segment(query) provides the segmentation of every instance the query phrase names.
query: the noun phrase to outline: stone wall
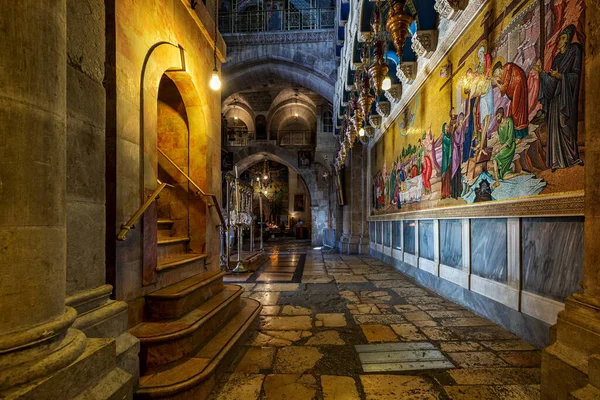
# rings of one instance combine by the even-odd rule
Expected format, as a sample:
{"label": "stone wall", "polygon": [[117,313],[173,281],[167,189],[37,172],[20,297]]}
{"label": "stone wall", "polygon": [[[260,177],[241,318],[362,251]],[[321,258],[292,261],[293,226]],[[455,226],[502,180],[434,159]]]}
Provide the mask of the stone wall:
{"label": "stone wall", "polygon": [[[189,3],[178,0],[156,0],[142,6],[136,3],[115,2],[114,51],[114,77],[113,91],[108,98],[110,109],[107,129],[110,133],[108,143],[114,147],[116,157],[111,157],[107,166],[109,178],[114,186],[109,194],[109,210],[108,225],[110,242],[106,253],[115,258],[107,260],[115,289],[116,298],[127,301],[130,306],[130,325],[140,322],[143,310],[143,295],[184,277],[174,278],[167,282],[158,282],[145,286],[142,282],[145,255],[157,245],[143,234],[155,221],[138,221],[135,228],[129,232],[125,241],[116,242],[115,237],[121,225],[131,217],[144,201],[146,195],[156,189],[159,154],[157,150],[157,98],[160,81],[165,73],[175,84],[184,102],[190,133],[190,176],[205,192],[220,195],[220,170],[209,166],[220,165],[220,93],[212,91],[207,84],[214,66],[211,33],[213,25],[209,12],[202,3],[198,3],[196,10],[191,10]],[[190,199],[190,212],[196,208],[206,215],[205,232],[198,240],[208,256],[206,262],[209,269],[219,268],[219,246],[218,217],[213,210],[206,211],[206,198]],[[223,60],[224,44],[219,36],[219,61]]]}

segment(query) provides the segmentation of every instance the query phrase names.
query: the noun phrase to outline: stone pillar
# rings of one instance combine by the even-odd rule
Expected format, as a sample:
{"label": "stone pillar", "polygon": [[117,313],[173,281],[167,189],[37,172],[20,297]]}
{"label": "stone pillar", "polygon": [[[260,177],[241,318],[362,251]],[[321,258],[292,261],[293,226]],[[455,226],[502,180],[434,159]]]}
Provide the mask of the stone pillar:
{"label": "stone pillar", "polygon": [[135,376],[139,375],[139,341],[128,333],[127,302],[110,300],[113,286],[105,284],[106,267],[105,246],[106,214],[105,173],[106,93],[103,84],[105,73],[105,14],[104,3],[93,0],[67,0],[67,106],[66,171],[68,178],[66,188],[67,259],[66,304],[78,310],[78,317],[73,326],[85,333],[87,337],[117,338],[117,351],[118,366]]}
{"label": "stone pillar", "polygon": [[[364,178],[367,173],[363,170],[365,166],[364,157],[365,153],[363,145],[357,142],[349,152],[347,159],[347,169],[345,178],[346,192],[348,196],[345,200],[345,204],[343,208],[343,230],[339,245],[340,252],[347,254],[362,254],[366,251],[368,254],[368,238],[364,243],[361,241],[364,230],[364,220],[365,218],[363,210],[366,198]],[[366,250],[362,247],[366,246]]]}
{"label": "stone pillar", "polygon": [[5,390],[49,374],[69,364],[82,354],[86,345],[86,337],[81,331],[69,329],[76,316],[76,310],[65,307],[66,241],[65,191],[66,185],[66,0],[49,0],[34,7],[29,2],[15,2],[1,9],[0,22],[6,35],[0,43],[1,64],[0,85],[0,274],[0,397],[6,394]]}
{"label": "stone pillar", "polygon": [[586,21],[585,76],[582,80],[585,105],[585,205],[584,269],[583,294],[575,293],[566,300],[565,309],[558,316],[553,343],[542,352],[542,382],[541,389],[542,399],[582,399],[600,398],[600,320],[600,247],[596,239],[600,236],[600,190],[597,179],[600,169],[600,143],[595,132],[600,121],[600,78],[596,72],[600,65],[600,28],[596,22],[600,17],[600,4],[594,0],[587,0]]}

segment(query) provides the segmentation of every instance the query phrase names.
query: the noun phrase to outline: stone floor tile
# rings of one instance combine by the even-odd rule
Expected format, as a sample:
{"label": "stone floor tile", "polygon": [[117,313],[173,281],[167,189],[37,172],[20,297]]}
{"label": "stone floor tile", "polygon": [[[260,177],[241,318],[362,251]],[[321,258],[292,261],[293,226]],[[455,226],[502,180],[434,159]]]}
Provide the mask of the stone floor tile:
{"label": "stone floor tile", "polygon": [[449,370],[448,373],[458,385],[526,385],[539,384],[541,372],[539,368],[475,368],[473,369],[457,369]]}
{"label": "stone floor tile", "polygon": [[263,307],[260,314],[261,315],[273,316],[278,314],[280,310],[281,307],[279,306],[263,306]]}
{"label": "stone floor tile", "polygon": [[311,309],[299,306],[284,305],[281,311],[282,316],[283,315],[309,315],[313,312],[312,311]]}
{"label": "stone floor tile", "polygon": [[386,288],[407,287],[416,287],[416,285],[404,280],[394,279],[396,280],[376,281],[372,282],[375,287],[380,288]]}
{"label": "stone floor tile", "polygon": [[476,327],[447,327],[463,340],[491,341],[498,340],[503,340],[516,339],[515,335],[497,326],[480,326]]}
{"label": "stone floor tile", "polygon": [[442,303],[444,300],[438,297],[430,296],[418,296],[414,297],[406,297],[405,299],[409,304],[422,305],[429,304]]}
{"label": "stone floor tile", "polygon": [[306,400],[313,399],[317,391],[317,386],[315,378],[310,375],[290,374],[272,374],[266,376],[263,387],[265,394],[265,400]]}
{"label": "stone floor tile", "polygon": [[456,342],[446,342],[440,343],[440,347],[441,351],[446,352],[466,352],[479,351],[485,349],[478,342],[472,342],[458,341]]}
{"label": "stone floor tile", "polygon": [[538,351],[516,351],[512,352],[503,352],[497,353],[500,357],[512,366],[517,367],[539,367],[541,363],[541,353]]}
{"label": "stone floor tile", "polygon": [[377,315],[382,314],[378,307],[376,305],[372,304],[346,304],[347,308],[349,309],[351,314],[355,315],[364,314],[373,314]]}
{"label": "stone floor tile", "polygon": [[417,311],[421,310],[416,306],[412,305],[395,305],[394,307],[397,311],[402,312]]}
{"label": "stone floor tile", "polygon": [[403,323],[407,321],[400,315],[394,314],[388,314],[386,315],[354,315],[353,318],[357,324],[388,324]]}
{"label": "stone floor tile", "polygon": [[253,293],[249,295],[249,297],[260,302],[263,305],[276,305],[278,301],[280,296],[280,292],[253,292]]}
{"label": "stone floor tile", "polygon": [[463,368],[475,368],[498,367],[508,366],[508,364],[493,353],[489,352],[458,352],[456,353],[448,353],[448,355],[455,364]]}
{"label": "stone floor tile", "polygon": [[[366,278],[371,281],[393,280],[398,280],[403,278],[402,274],[396,273],[380,273],[376,274],[370,274],[366,275]],[[375,264],[370,264],[373,265]]]}
{"label": "stone floor tile", "polygon": [[441,398],[439,391],[435,389],[433,385],[421,377],[405,375],[378,375],[360,375],[360,377],[365,394],[365,400],[391,400],[408,399],[431,400]]}
{"label": "stone floor tile", "polygon": [[278,349],[273,367],[274,372],[279,373],[303,373],[312,369],[315,365],[324,355],[315,347],[307,346],[290,346],[288,347],[283,347]]}
{"label": "stone floor tile", "polygon": [[283,281],[291,281],[293,278],[293,273],[285,273],[267,272],[263,272],[265,273],[260,273],[258,277],[257,276],[256,281],[262,282]]}
{"label": "stone floor tile", "polygon": [[364,276],[360,275],[347,275],[333,274],[336,282],[339,283],[362,283],[367,282],[367,281]]}
{"label": "stone floor tile", "polygon": [[413,324],[418,327],[433,327],[438,326],[437,322],[436,322],[433,320],[425,320],[423,321],[413,321]]}
{"label": "stone floor tile", "polygon": [[322,276],[309,276],[303,275],[302,279],[302,283],[306,283],[306,284],[310,283],[315,284],[326,284],[331,282],[335,279],[333,277],[320,275]]}
{"label": "stone floor tile", "polygon": [[263,331],[263,333],[276,338],[287,340],[294,342],[304,338],[312,336],[312,331],[288,331],[282,330],[280,331]]}
{"label": "stone floor tile", "polygon": [[427,339],[418,329],[418,328],[411,324],[391,324],[390,326],[393,330],[399,337],[401,341],[426,341]]}
{"label": "stone floor tile", "polygon": [[516,340],[511,340],[489,341],[482,341],[481,344],[493,350],[498,351],[529,351],[536,350],[535,348],[523,340],[518,339]]}
{"label": "stone floor tile", "polygon": [[238,373],[251,373],[255,374],[267,369],[271,368],[276,349],[275,347],[250,347],[239,362],[235,371]]}
{"label": "stone floor tile", "polygon": [[428,314],[433,318],[459,318],[472,317],[476,317],[477,315],[469,311],[465,310],[459,310],[439,311],[435,311],[431,310],[433,311],[427,311],[427,315]]}
{"label": "stone floor tile", "polygon": [[444,386],[444,389],[449,398],[453,400],[500,400],[497,396],[492,386],[479,386],[461,385],[459,386]]}
{"label": "stone floor tile", "polygon": [[361,328],[368,342],[372,343],[383,342],[398,342],[398,337],[390,327],[385,325],[377,324],[372,324],[370,325],[360,325]]}
{"label": "stone floor tile", "polygon": [[417,321],[422,321],[431,320],[431,318],[426,312],[422,311],[410,311],[408,312],[403,312],[402,314],[407,320],[412,322]]}
{"label": "stone floor tile", "polygon": [[422,327],[421,330],[430,340],[439,341],[448,341],[457,340],[458,338],[453,332],[445,328],[437,327]]}
{"label": "stone floor tile", "polygon": [[323,313],[321,314],[316,314],[315,321],[315,326],[320,327],[345,327],[347,324],[344,313]]}
{"label": "stone floor tile", "polygon": [[224,276],[223,279],[224,282],[244,282],[248,280],[252,275],[252,274],[253,273],[249,272],[248,273],[238,274],[229,274]]}
{"label": "stone floor tile", "polygon": [[392,290],[402,297],[428,296],[431,294],[426,290],[416,287],[413,288],[392,288]]}
{"label": "stone floor tile", "polygon": [[264,331],[267,330],[308,330],[312,329],[312,321],[311,317],[307,316],[261,316],[260,329]]}
{"label": "stone floor tile", "polygon": [[253,291],[258,292],[271,292],[292,291],[299,291],[299,283],[271,283],[269,284],[258,284],[254,287]]}
{"label": "stone floor tile", "polygon": [[333,330],[327,330],[329,331],[318,332],[313,336],[306,342],[306,346],[331,345],[344,345],[345,343],[341,338],[338,332]]}
{"label": "stone floor tile", "polygon": [[228,400],[235,399],[254,400],[258,399],[260,394],[262,385],[265,375],[255,374],[233,373],[230,376],[227,382],[220,391],[216,400]]}
{"label": "stone floor tile", "polygon": [[479,317],[460,317],[458,318],[443,318],[438,321],[442,326],[463,327],[488,326],[492,326],[496,324],[486,319]]}
{"label": "stone floor tile", "polygon": [[276,266],[271,266],[264,268],[262,271],[269,273],[294,273],[297,267],[295,266],[288,267]]}
{"label": "stone floor tile", "polygon": [[252,291],[252,290],[256,284],[254,283],[237,283],[235,284],[241,287],[246,291]]}
{"label": "stone floor tile", "polygon": [[255,332],[250,339],[248,345],[251,346],[260,346],[258,347],[269,346],[277,347],[284,346],[288,346],[294,343],[290,340],[282,339],[272,336],[266,334],[262,332]]}
{"label": "stone floor tile", "polygon": [[356,384],[353,377],[343,376],[321,375],[321,382],[324,400],[360,400],[360,397],[356,388]]}

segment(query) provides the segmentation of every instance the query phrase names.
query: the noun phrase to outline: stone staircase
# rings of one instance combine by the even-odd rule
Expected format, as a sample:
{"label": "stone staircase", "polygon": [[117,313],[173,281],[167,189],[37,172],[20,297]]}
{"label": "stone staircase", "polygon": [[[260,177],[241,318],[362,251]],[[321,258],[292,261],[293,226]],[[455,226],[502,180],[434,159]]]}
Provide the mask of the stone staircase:
{"label": "stone staircase", "polygon": [[219,271],[206,271],[147,295],[146,296],[146,320],[129,331],[140,340],[141,378],[134,398],[143,399],[202,399],[207,398],[220,374],[224,372],[240,353],[241,345],[253,328],[262,307],[259,303],[251,299],[241,298],[243,290],[239,285],[223,285],[224,272]]}

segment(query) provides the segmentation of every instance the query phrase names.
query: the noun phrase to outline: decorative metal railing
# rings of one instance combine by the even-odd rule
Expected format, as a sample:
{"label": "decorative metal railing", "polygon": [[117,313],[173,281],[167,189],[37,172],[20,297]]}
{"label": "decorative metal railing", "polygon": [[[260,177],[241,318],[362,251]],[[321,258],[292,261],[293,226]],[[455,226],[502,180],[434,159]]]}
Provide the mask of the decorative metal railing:
{"label": "decorative metal railing", "polygon": [[283,147],[296,146],[311,146],[314,144],[312,139],[313,135],[313,132],[309,130],[281,130],[277,131],[271,131],[271,137],[277,137],[279,145]]}
{"label": "decorative metal railing", "polygon": [[305,9],[293,9],[250,11],[223,13],[219,15],[219,29],[221,33],[243,33],[266,32],[291,31],[299,31],[323,29],[333,29],[335,26],[335,8],[307,8]]}

